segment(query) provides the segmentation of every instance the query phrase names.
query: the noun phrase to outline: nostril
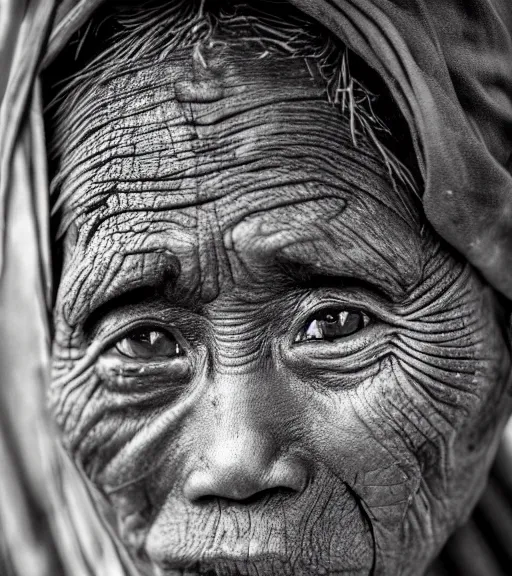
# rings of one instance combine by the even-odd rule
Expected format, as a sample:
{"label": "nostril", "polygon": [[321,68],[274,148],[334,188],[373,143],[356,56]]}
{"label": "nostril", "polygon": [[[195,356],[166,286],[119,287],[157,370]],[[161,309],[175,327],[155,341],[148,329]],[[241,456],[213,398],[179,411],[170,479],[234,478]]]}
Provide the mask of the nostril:
{"label": "nostril", "polygon": [[206,469],[195,470],[187,478],[183,487],[183,494],[190,502],[223,501],[230,501],[245,504],[252,504],[267,498],[288,498],[292,495],[302,493],[307,483],[308,475],[306,467],[298,462],[281,461],[274,464],[266,475],[261,469],[257,469],[248,465],[216,466],[211,465]]}
{"label": "nostril", "polygon": [[200,496],[194,501],[198,504],[205,504],[213,502],[224,502],[232,505],[235,503],[239,505],[248,506],[256,505],[265,503],[271,500],[279,499],[283,500],[292,497],[298,493],[295,489],[286,487],[274,487],[259,491],[245,498],[234,498],[209,495]]}
{"label": "nostril", "polygon": [[297,491],[292,488],[284,487],[275,487],[263,490],[262,490],[246,498],[236,501],[240,504],[249,505],[261,503],[268,500],[280,498],[281,499],[285,499],[297,494]]}
{"label": "nostril", "polygon": [[210,500],[236,501],[243,504],[252,503],[270,497],[287,497],[295,493],[302,493],[308,482],[310,471],[306,461],[296,455],[281,455],[274,460],[276,448],[267,441],[245,441],[243,445],[237,437],[237,442],[230,445],[223,444],[210,451],[190,472],[185,479],[183,487],[183,497],[192,502],[203,502]]}

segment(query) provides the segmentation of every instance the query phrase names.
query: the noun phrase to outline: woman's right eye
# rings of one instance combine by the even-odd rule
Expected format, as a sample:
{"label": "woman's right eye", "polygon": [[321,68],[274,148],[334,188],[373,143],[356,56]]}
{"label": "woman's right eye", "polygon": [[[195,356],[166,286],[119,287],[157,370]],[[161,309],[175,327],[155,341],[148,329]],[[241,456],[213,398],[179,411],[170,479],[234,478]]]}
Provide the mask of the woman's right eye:
{"label": "woman's right eye", "polygon": [[184,351],[182,347],[173,335],[165,331],[154,328],[144,328],[132,331],[117,342],[113,348],[119,355],[133,359],[143,360],[166,359],[184,356]]}

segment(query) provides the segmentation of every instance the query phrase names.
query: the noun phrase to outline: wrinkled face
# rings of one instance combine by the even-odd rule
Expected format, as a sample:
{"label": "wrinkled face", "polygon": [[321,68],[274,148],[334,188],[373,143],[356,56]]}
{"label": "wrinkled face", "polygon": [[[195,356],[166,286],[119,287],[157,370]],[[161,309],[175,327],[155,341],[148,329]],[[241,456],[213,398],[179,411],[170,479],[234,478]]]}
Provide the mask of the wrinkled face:
{"label": "wrinkled face", "polygon": [[77,101],[75,112],[61,127],[68,135],[62,154],[65,237],[65,261],[55,312],[52,403],[68,449],[115,512],[119,534],[139,563],[155,574],[329,575],[420,574],[459,519],[468,514],[481,488],[508,407],[503,398],[510,363],[493,296],[472,270],[441,246],[390,182],[384,163],[361,137],[359,149],[353,146],[345,120],[328,104],[300,61],[246,60],[243,54],[226,50],[192,59],[189,53],[176,54],[170,63],[141,63],[138,69],[118,76]]}

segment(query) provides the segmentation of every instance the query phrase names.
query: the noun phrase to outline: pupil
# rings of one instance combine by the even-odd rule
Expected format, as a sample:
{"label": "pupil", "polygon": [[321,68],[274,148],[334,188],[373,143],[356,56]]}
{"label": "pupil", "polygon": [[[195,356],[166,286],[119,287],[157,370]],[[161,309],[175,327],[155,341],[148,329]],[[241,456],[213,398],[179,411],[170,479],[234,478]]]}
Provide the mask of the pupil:
{"label": "pupil", "polygon": [[320,320],[327,323],[337,323],[339,314],[335,311],[326,311],[321,313],[321,315],[319,319]]}

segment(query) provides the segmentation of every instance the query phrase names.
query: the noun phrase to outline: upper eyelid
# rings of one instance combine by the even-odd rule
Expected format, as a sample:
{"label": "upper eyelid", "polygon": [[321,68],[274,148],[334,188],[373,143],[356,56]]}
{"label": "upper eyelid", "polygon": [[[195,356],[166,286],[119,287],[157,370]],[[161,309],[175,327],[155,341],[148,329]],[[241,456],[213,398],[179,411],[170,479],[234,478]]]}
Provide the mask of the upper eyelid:
{"label": "upper eyelid", "polygon": [[[158,330],[170,335],[175,338],[177,329],[164,323],[160,320],[156,319],[150,319],[146,318],[142,318],[132,319],[115,327],[112,331],[104,326],[100,326],[91,339],[91,342],[99,342],[104,350],[112,346],[117,342],[128,336],[132,332],[145,328]],[[106,331],[106,335],[101,333]]]}
{"label": "upper eyelid", "polygon": [[322,289],[307,292],[299,302],[294,314],[293,320],[288,325],[286,332],[292,344],[296,335],[304,326],[310,320],[319,312],[324,309],[331,308],[338,308],[363,313],[369,318],[370,322],[363,329],[379,321],[385,322],[389,321],[389,316],[378,303],[370,302],[361,300],[357,301],[352,297],[348,296],[341,291],[337,294],[333,295],[332,290]]}
{"label": "upper eyelid", "polygon": [[330,308],[337,309],[337,308],[357,312],[362,312],[371,317],[379,317],[384,310],[379,301],[375,301],[371,295],[369,296],[365,294],[361,297],[356,297],[353,293],[349,293],[342,289],[319,289],[307,292],[299,302],[297,308],[297,315],[306,320],[322,310]]}
{"label": "upper eyelid", "polygon": [[146,287],[140,287],[116,297],[102,304],[89,313],[83,324],[83,332],[86,334],[94,334],[98,325],[106,318],[117,311],[123,310],[130,306],[135,306],[141,302],[155,295],[154,289]]}
{"label": "upper eyelid", "polygon": [[[354,313],[361,313],[368,318],[368,322],[355,332],[351,334],[346,336],[346,338],[350,338],[355,334],[364,330],[370,326],[375,323],[375,317],[368,313],[363,310],[357,309],[357,310],[346,308],[344,309]],[[306,321],[301,324],[299,331],[295,330],[293,332],[293,344],[299,344],[295,339],[298,333],[306,327],[307,327],[310,321],[314,319],[314,315],[320,312],[324,309],[331,308],[328,306],[326,307],[321,307],[307,317]],[[301,344],[308,343],[304,341],[299,343]],[[341,340],[345,337],[340,337]],[[333,305],[332,308],[336,308]],[[342,306],[339,307],[342,308]]]}
{"label": "upper eyelid", "polygon": [[132,310],[136,313],[141,312],[149,316],[153,313],[158,315],[171,310],[173,315],[180,317],[185,313],[188,315],[193,314],[198,314],[200,308],[197,302],[191,301],[189,306],[185,306],[177,305],[164,296],[153,287],[141,287],[127,292],[103,304],[91,312],[82,325],[82,330],[88,339],[92,339],[100,330],[101,326],[111,318],[124,312]]}
{"label": "upper eyelid", "polygon": [[350,313],[359,313],[363,314],[371,319],[373,317],[372,313],[364,309],[353,306],[341,304],[339,305],[333,305],[321,306],[311,313],[308,320],[313,318],[320,313],[325,310],[333,310],[346,311]]}
{"label": "upper eyelid", "polygon": [[[153,302],[147,306],[140,302],[136,302],[112,310],[96,323],[93,331],[86,335],[89,346],[95,341],[100,340],[104,348],[125,336],[131,331],[143,328],[155,328],[171,335],[182,345],[188,342],[181,333],[180,328],[185,325],[189,325],[194,317],[193,324],[200,323],[204,328],[212,322],[202,314],[173,306],[168,302]],[[341,287],[329,288],[323,288],[301,290],[293,296],[295,303],[292,307],[287,307],[281,311],[287,316],[292,316],[292,323],[280,323],[283,328],[288,324],[287,331],[293,327],[300,328],[300,323],[305,322],[313,315],[326,308],[341,308],[356,312],[362,312],[372,319],[378,318],[386,321],[391,316],[389,308],[384,306],[382,300],[373,293],[368,294],[365,290],[355,292],[354,287]],[[120,316],[127,313],[131,314],[133,318],[120,320]]]}
{"label": "upper eyelid", "polygon": [[[345,307],[341,304],[339,307],[340,310],[347,311],[351,313],[359,313],[363,315],[368,318],[368,322],[361,329],[361,330],[367,327],[374,322],[375,316],[362,309],[354,309],[354,307]],[[323,310],[328,309],[336,309],[336,306],[327,306],[323,307],[320,307],[309,315],[305,319],[300,326],[299,331],[307,327],[310,323],[316,319],[315,316]],[[297,333],[297,330],[293,331]]]}
{"label": "upper eyelid", "polygon": [[117,339],[114,343],[118,343],[128,338],[133,335],[136,335],[142,333],[148,333],[157,332],[161,333],[170,338],[174,340],[181,346],[179,336],[178,338],[174,329],[169,330],[167,327],[163,328],[162,327],[150,324],[142,324],[141,326],[133,329],[125,333],[122,337]]}
{"label": "upper eyelid", "polygon": [[[143,331],[148,333],[153,332],[159,332],[163,334],[171,340],[171,343],[175,343],[176,347],[176,356],[171,356],[174,358],[183,356],[183,354],[178,355],[178,347],[181,352],[185,352],[185,349],[182,344],[181,341],[175,334],[164,329],[160,330],[161,329],[153,330],[157,327],[149,327],[149,329]],[[115,343],[106,350],[113,351],[117,354],[124,358],[131,359],[135,359],[137,356],[131,356],[122,351],[120,347],[120,344],[130,337],[131,334],[138,332],[143,332],[139,329],[135,329],[130,331],[121,338],[117,339]]]}
{"label": "upper eyelid", "polygon": [[[111,331],[113,325],[116,332],[123,326],[128,330],[131,325],[134,329],[145,326],[154,326],[173,334],[175,330],[179,332],[179,326],[183,324],[183,319],[187,319],[188,324],[191,320],[191,316],[198,316],[194,312],[174,305],[170,302],[162,299],[154,300],[148,301],[138,300],[121,304],[110,309],[94,319],[94,325],[84,326],[83,331],[87,341],[91,343],[98,338],[102,338],[103,334]],[[126,315],[132,316],[130,320],[126,321]]]}

